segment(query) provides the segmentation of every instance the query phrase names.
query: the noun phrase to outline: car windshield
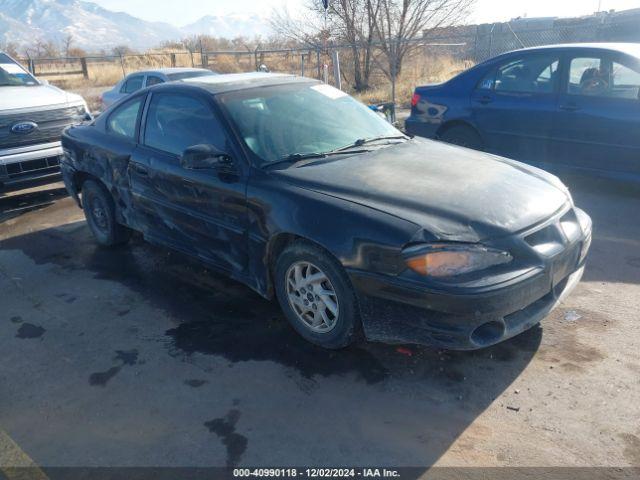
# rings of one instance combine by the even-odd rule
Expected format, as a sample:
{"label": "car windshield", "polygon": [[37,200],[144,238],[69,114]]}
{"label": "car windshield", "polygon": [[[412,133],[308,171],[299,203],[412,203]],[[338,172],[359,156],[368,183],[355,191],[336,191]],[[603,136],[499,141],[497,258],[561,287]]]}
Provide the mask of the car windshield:
{"label": "car windshield", "polygon": [[187,72],[171,73],[167,74],[167,78],[171,81],[176,81],[185,79],[189,78],[193,78],[207,76],[215,74],[211,71],[189,71]]}
{"label": "car windshield", "polygon": [[366,106],[345,93],[328,85],[313,83],[297,83],[291,84],[256,88],[227,93],[220,96],[222,105],[228,112],[245,142],[260,160],[263,165],[290,157],[329,152],[352,145],[359,146],[363,144],[362,140],[391,137],[402,137],[402,133]]}
{"label": "car windshield", "polygon": [[0,53],[0,86],[27,86],[38,85],[37,80],[6,54]]}

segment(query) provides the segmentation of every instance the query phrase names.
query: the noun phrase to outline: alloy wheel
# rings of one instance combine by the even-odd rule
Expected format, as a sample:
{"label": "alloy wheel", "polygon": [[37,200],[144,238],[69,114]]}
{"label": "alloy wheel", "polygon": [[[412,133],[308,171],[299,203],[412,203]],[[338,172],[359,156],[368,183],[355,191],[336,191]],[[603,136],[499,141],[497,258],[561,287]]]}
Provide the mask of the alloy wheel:
{"label": "alloy wheel", "polygon": [[335,291],[327,275],[314,264],[304,261],[299,261],[290,266],[286,274],[286,289],[289,302],[297,316],[307,328],[316,333],[326,333],[330,331],[336,326],[339,316],[339,302]]}

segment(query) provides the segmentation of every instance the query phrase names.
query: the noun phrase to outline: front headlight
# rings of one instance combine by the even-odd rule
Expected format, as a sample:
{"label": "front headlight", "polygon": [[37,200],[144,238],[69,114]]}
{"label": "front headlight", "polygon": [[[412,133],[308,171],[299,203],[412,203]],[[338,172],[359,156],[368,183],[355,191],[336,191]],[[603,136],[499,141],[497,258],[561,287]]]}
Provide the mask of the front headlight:
{"label": "front headlight", "polygon": [[455,276],[485,269],[494,266],[511,262],[513,258],[510,253],[475,244],[465,244],[443,243],[414,246],[407,249],[403,252],[405,261],[408,267],[421,275],[438,278]]}
{"label": "front headlight", "polygon": [[83,101],[83,103],[75,107],[75,112],[72,118],[73,118],[74,123],[78,123],[89,122],[93,120],[93,118],[90,112],[86,101]]}

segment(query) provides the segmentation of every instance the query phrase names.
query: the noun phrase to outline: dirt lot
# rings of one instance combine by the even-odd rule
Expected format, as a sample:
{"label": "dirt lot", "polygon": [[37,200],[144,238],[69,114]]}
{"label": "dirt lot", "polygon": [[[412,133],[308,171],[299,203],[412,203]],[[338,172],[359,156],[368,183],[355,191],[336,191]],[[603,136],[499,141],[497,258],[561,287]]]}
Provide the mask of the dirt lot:
{"label": "dirt lot", "polygon": [[323,351],[307,344],[292,333],[277,308],[243,286],[208,271],[187,258],[136,239],[125,249],[107,250],[95,247],[80,211],[58,186],[0,198],[0,417],[0,461],[1,465],[87,466],[330,465],[467,466],[640,466],[640,194],[631,188],[574,178],[571,183],[576,203],[594,216],[595,236],[586,277],[566,303],[535,329],[496,347],[472,353],[453,353],[412,346],[403,348],[367,343],[339,352]]}

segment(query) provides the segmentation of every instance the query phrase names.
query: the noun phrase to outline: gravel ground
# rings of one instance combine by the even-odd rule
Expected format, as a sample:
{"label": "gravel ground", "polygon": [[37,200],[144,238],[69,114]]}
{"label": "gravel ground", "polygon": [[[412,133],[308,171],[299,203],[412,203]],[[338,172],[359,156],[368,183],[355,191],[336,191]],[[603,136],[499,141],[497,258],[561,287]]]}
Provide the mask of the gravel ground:
{"label": "gravel ground", "polygon": [[81,212],[57,185],[0,198],[0,352],[0,462],[6,436],[40,466],[362,465],[427,466],[640,466],[640,193],[632,187],[574,178],[569,180],[576,203],[592,215],[596,232],[585,278],[566,302],[538,327],[496,347],[476,352],[454,353],[413,346],[400,348],[378,344],[363,344],[335,353],[311,347],[291,332],[275,304],[267,302],[247,288],[207,270],[187,258],[136,239],[125,249],[99,249],[91,239]]}

